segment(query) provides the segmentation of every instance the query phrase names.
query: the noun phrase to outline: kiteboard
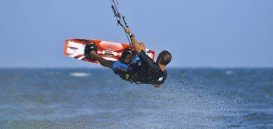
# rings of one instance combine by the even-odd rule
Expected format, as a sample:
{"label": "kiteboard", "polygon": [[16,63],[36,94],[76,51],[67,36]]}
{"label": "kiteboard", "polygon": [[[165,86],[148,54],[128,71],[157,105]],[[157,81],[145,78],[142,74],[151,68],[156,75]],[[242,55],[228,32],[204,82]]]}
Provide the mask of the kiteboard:
{"label": "kiteboard", "polygon": [[[123,51],[130,46],[128,45],[130,44],[114,42],[110,41],[95,40],[83,39],[68,39],[66,40],[65,41],[64,54],[68,57],[73,58],[87,62],[99,64],[98,63],[97,61],[87,59],[84,54],[84,51],[86,44],[90,43],[94,43],[97,47],[98,50],[97,51],[98,55],[107,60],[116,61],[118,61],[121,56]],[[155,52],[153,50],[147,49],[146,50],[146,54],[151,58],[154,60],[155,56]]]}

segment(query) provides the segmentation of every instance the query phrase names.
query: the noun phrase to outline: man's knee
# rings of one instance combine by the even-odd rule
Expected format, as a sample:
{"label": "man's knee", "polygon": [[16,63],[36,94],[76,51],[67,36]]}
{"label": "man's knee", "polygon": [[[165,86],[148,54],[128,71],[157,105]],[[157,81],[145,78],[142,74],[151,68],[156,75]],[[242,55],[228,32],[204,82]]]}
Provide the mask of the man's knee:
{"label": "man's knee", "polygon": [[113,65],[114,62],[112,61],[107,60],[103,60],[99,62],[102,66],[107,67],[112,69]]}

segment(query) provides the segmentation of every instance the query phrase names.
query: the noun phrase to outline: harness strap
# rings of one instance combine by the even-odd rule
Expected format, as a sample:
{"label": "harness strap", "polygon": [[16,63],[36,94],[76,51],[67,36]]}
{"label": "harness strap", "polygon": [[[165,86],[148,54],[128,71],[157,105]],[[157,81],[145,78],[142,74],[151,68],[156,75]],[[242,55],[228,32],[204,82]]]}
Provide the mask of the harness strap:
{"label": "harness strap", "polygon": [[[130,68],[128,75],[129,75],[129,79],[131,83],[139,84],[143,84],[141,82],[137,81],[136,80],[137,72],[139,68],[140,68],[142,64],[141,61],[140,61],[133,63],[132,67],[130,64],[129,66],[129,70]],[[134,67],[136,68],[133,68]]]}

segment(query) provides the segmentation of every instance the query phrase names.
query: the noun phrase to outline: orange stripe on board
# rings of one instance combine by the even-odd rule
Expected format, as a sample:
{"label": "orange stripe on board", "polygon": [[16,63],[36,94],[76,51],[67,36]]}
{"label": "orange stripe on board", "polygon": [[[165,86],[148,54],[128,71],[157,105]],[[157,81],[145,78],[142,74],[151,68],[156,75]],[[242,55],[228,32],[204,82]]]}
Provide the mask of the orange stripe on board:
{"label": "orange stripe on board", "polygon": [[65,42],[64,53],[67,57],[69,55],[67,51],[68,47],[68,40],[65,40]]}

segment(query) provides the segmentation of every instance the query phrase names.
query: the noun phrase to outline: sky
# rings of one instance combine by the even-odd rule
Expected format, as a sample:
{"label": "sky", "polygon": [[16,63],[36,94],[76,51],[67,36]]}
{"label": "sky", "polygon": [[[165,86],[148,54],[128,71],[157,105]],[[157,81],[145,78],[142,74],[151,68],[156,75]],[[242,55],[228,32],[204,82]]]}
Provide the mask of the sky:
{"label": "sky", "polygon": [[[171,67],[243,67],[273,67],[273,0],[163,0],[119,0],[121,12],[125,15],[130,26],[139,41],[145,42],[147,47],[154,50],[158,53],[162,50],[169,50],[173,56]],[[109,0],[46,0],[42,1],[36,0],[0,0],[0,68],[75,68],[85,68],[102,67],[97,65],[88,63],[65,57],[63,53],[65,39],[76,38],[97,39],[120,42],[126,42],[127,40],[122,30],[117,25],[111,9]]]}

